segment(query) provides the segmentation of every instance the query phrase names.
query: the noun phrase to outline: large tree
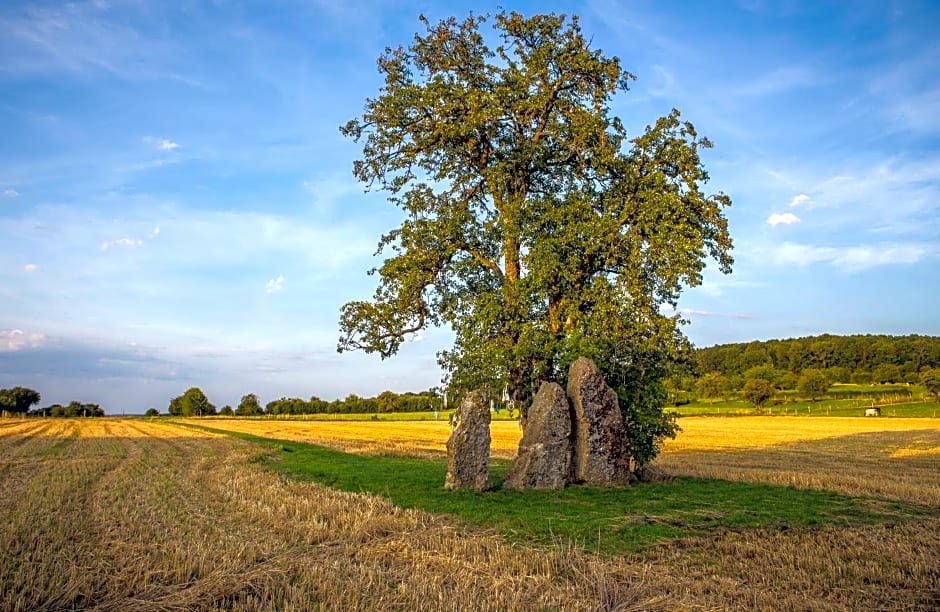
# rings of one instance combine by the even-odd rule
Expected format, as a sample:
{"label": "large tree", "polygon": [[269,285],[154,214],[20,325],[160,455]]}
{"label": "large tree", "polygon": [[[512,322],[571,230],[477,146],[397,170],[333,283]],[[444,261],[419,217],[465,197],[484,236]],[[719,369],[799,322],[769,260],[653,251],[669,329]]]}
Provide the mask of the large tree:
{"label": "large tree", "polygon": [[258,396],[252,393],[250,393],[243,396],[234,412],[235,415],[242,416],[253,416],[263,414],[263,409],[261,406]]}
{"label": "large tree", "polygon": [[707,195],[701,190],[708,179],[699,151],[712,145],[674,110],[631,140],[619,119],[610,115],[609,101],[635,77],[584,39],[577,19],[550,14],[530,17],[502,11],[492,21],[499,43],[492,48],[481,30],[490,17],[451,18],[434,25],[422,16],[425,33],[416,35],[411,46],[386,49],[377,62],[385,83],[376,98],[367,100],[363,114],[341,128],[343,134],[363,143],[362,158],[354,163],[354,174],[370,188],[382,190],[405,213],[403,223],[380,238],[379,249],[392,251],[377,270],[380,282],[372,300],[348,302],[341,311],[339,351],[360,349],[390,357],[410,335],[430,326],[449,326],[455,331],[455,345],[438,356],[451,384],[462,389],[507,390],[511,399],[525,406],[538,379],[562,379],[567,365],[581,354],[593,358],[620,393],[626,417],[653,437],[663,431],[661,381],[668,364],[688,348],[677,317],[661,307],[676,304],[682,287],[699,285],[706,258],[714,258],[723,272],[731,271],[730,240],[722,210],[731,200],[723,194]]}
{"label": "large tree", "polygon": [[25,413],[29,411],[30,407],[40,402],[41,398],[40,394],[32,389],[18,386],[8,389],[0,389],[0,411],[14,413]]}
{"label": "large tree", "polygon": [[171,399],[168,410],[169,414],[173,416],[203,416],[216,414],[216,408],[207,398],[201,389],[194,387],[189,389],[181,396]]}

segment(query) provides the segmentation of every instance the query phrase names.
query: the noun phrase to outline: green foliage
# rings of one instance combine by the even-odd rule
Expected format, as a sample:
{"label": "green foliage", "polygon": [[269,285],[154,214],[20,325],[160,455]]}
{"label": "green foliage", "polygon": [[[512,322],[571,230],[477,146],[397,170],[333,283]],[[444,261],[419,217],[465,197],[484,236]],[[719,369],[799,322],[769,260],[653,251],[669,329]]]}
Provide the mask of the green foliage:
{"label": "green foliage", "polygon": [[899,381],[909,374],[916,374],[924,367],[940,367],[940,337],[912,335],[906,336],[882,336],[862,335],[836,336],[828,335],[791,339],[719,345],[694,350],[694,360],[699,376],[714,371],[730,377],[744,374],[748,368],[767,364],[779,371],[799,373],[806,369],[824,370],[831,381],[864,383],[871,382],[870,372],[883,365],[892,365],[898,368],[880,372],[874,382],[890,382],[889,378]]}
{"label": "green foliage", "polygon": [[233,416],[234,412],[231,406],[227,404],[220,409],[219,414],[221,416]]}
{"label": "green foliage", "polygon": [[152,407],[147,409],[145,416],[150,417],[156,417],[160,416],[160,415],[159,411],[155,408]]}
{"label": "green foliage", "polygon": [[801,373],[797,387],[798,392],[803,396],[808,398],[814,400],[824,395],[829,388],[830,382],[823,371],[816,369],[806,369]]}
{"label": "green foliage", "polygon": [[928,392],[936,396],[940,397],[940,368],[926,368],[920,372],[920,383],[926,388]]}
{"label": "green foliage", "polygon": [[263,410],[257,395],[250,393],[243,396],[234,412],[235,415],[240,416],[256,416],[262,414]]}
{"label": "green foliage", "polygon": [[769,381],[762,379],[750,379],[745,384],[743,388],[742,394],[745,399],[750,402],[760,410],[765,405],[768,400],[772,398],[775,392],[773,385]]}
{"label": "green foliage", "polygon": [[702,398],[710,399],[727,398],[732,390],[731,380],[715,372],[712,372],[702,377],[696,385],[697,392]]}
{"label": "green foliage", "polygon": [[216,415],[216,409],[214,405],[210,403],[204,393],[197,386],[189,389],[181,396],[171,399],[169,406],[169,414],[173,416],[184,416],[182,417]]}
{"label": "green foliage", "polygon": [[891,363],[883,363],[872,369],[872,378],[873,382],[882,383],[896,383],[902,381],[902,372],[899,366]]}
{"label": "green foliage", "polygon": [[98,404],[90,403],[84,403],[77,401],[72,401],[67,405],[55,404],[45,407],[32,410],[29,413],[30,416],[55,417],[101,417],[105,416],[105,412]]}
{"label": "green foliage", "polygon": [[41,398],[40,394],[32,389],[19,386],[8,389],[0,389],[0,412],[17,413],[27,413],[32,405],[38,404]]}
{"label": "green foliage", "polygon": [[795,390],[799,384],[799,377],[792,372],[787,371],[781,374],[776,380],[777,387],[783,390]]}
{"label": "green foliage", "polygon": [[496,394],[505,389],[514,405],[526,407],[540,379],[563,381],[567,367],[578,355],[592,358],[618,392],[635,448],[656,448],[656,440],[675,430],[662,408],[665,396],[659,383],[689,348],[676,316],[666,316],[659,307],[676,304],[682,287],[700,285],[706,258],[714,258],[723,272],[731,271],[731,243],[722,209],[731,204],[728,196],[702,193],[708,177],[699,154],[712,145],[674,110],[630,141],[619,119],[609,115],[609,103],[634,77],[617,60],[591,47],[575,18],[500,12],[492,25],[502,44],[489,48],[479,30],[490,18],[478,16],[432,24],[422,17],[426,32],[415,36],[413,45],[386,50],[377,63],[385,82],[377,98],[367,100],[363,115],[340,128],[343,134],[363,143],[362,158],[354,163],[354,175],[370,187],[384,190],[405,215],[402,225],[381,237],[378,248],[392,253],[376,271],[380,281],[372,300],[348,302],[341,311],[339,349],[393,355],[410,335],[430,326],[447,325],[456,333],[453,348],[438,355],[452,389],[487,389]]}
{"label": "green foliage", "polygon": [[412,412],[420,412],[432,410],[441,410],[443,401],[433,390],[417,393],[409,392],[398,394],[391,391],[384,391],[376,398],[362,398],[352,393],[344,399],[340,399],[329,402],[314,396],[308,401],[301,398],[282,398],[269,402],[264,410],[270,415],[333,414],[391,413]]}

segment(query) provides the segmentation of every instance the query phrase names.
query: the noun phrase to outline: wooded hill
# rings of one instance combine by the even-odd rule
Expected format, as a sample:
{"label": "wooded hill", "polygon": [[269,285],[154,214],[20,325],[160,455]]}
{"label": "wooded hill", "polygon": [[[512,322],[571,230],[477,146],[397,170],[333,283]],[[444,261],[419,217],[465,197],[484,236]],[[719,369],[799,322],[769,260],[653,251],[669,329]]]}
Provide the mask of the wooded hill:
{"label": "wooded hill", "polygon": [[750,375],[755,368],[772,368],[777,371],[797,374],[808,369],[824,370],[832,382],[868,383],[873,382],[916,382],[922,369],[940,367],[940,337],[913,335],[904,336],[866,335],[840,336],[826,334],[810,337],[718,345],[694,350],[693,355],[696,373],[699,377],[709,373],[719,373],[727,377],[754,378]]}

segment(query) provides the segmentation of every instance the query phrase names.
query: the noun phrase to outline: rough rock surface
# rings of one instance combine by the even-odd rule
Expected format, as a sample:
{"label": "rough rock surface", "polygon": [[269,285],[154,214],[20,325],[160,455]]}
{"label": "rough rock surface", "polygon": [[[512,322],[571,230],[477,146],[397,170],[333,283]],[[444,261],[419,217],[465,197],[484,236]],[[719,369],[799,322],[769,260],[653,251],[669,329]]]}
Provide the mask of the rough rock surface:
{"label": "rough rock surface", "polygon": [[445,483],[445,490],[464,489],[481,491],[490,488],[489,463],[491,437],[489,427],[491,416],[483,395],[478,391],[473,391],[466,396],[459,409],[459,419],[447,442],[448,466]]}
{"label": "rough rock surface", "polygon": [[672,475],[659,468],[655,467],[646,466],[638,469],[635,474],[638,480],[645,483],[652,483],[673,482],[677,479]]}
{"label": "rough rock surface", "polygon": [[624,484],[633,480],[630,470],[630,458],[626,443],[625,427],[615,391],[607,385],[594,362],[581,356],[570,366],[567,393],[572,406],[573,454],[571,481],[591,484],[608,485]]}
{"label": "rough rock surface", "polygon": [[521,490],[528,489],[560,489],[565,487],[569,479],[572,453],[571,438],[571,418],[568,400],[562,387],[556,383],[543,382],[533,400],[516,457],[511,465],[504,488]]}

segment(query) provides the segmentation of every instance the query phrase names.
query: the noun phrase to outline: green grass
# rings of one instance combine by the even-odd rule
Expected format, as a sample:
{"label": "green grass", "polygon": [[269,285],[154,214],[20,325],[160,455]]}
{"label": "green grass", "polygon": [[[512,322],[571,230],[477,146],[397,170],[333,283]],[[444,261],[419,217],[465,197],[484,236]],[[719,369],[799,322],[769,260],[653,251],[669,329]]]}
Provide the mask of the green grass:
{"label": "green grass", "polygon": [[483,493],[443,490],[447,462],[439,460],[349,454],[317,446],[201,427],[211,431],[270,446],[271,451],[260,456],[259,462],[270,469],[297,479],[314,481],[341,490],[382,495],[401,507],[454,515],[466,524],[495,528],[512,540],[547,545],[562,542],[608,554],[636,551],[669,539],[702,535],[718,530],[753,528],[780,528],[836,526],[892,521],[920,515],[923,511],[900,503],[854,498],[834,493],[718,480],[683,478],[673,483],[643,484],[620,488],[572,487],[559,491],[504,491],[499,489],[508,469],[508,462],[496,460],[490,466],[496,488]]}

